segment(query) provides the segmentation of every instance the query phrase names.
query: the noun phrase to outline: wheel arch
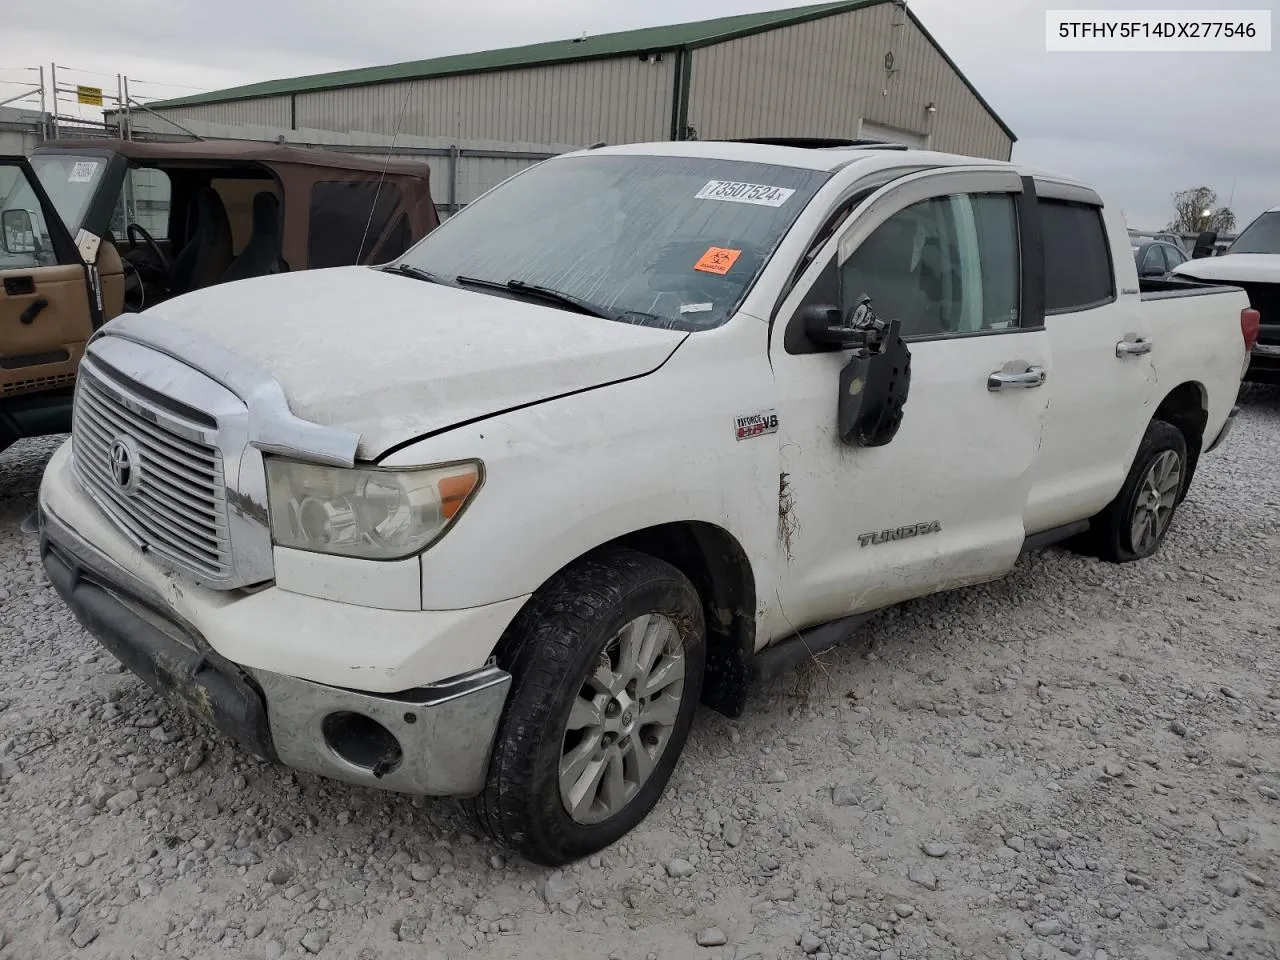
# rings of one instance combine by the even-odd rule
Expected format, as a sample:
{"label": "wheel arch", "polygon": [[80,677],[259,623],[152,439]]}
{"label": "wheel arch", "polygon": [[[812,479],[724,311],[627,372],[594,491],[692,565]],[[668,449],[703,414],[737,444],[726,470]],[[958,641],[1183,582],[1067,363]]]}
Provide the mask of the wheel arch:
{"label": "wheel arch", "polygon": [[1196,381],[1186,381],[1170,390],[1158,406],[1152,419],[1169,423],[1181,432],[1187,445],[1187,465],[1181,490],[1178,498],[1180,503],[1185,498],[1193,479],[1203,447],[1204,433],[1208,418],[1207,392],[1203,384]]}
{"label": "wheel arch", "polygon": [[757,600],[753,566],[739,539],[722,527],[705,521],[674,521],[638,529],[611,539],[576,557],[547,578],[548,583],[585,557],[611,547],[625,547],[670,563],[688,578],[701,598],[707,633],[707,658],[701,702],[728,717],[739,717],[745,707],[748,679],[748,660],[754,650]]}

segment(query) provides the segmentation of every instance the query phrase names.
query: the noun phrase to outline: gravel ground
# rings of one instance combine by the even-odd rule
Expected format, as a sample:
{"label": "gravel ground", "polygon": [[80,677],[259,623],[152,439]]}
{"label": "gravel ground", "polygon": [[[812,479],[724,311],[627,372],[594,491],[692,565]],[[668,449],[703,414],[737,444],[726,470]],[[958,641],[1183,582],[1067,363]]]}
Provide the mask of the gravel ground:
{"label": "gravel ground", "polygon": [[1280,957],[1280,599],[1273,572],[1280,540],[1280,392],[1250,390],[1229,448],[1208,458],[1164,550],[1151,561],[1114,568],[1055,550],[1024,561],[1007,581],[909,604],[876,617],[865,644],[840,649],[760,692],[739,723],[705,712],[662,805],[625,843],[561,873],[530,867],[471,835],[453,805],[391,796],[292,774],[249,759],[167,707],[85,636],[43,580],[34,536],[21,532],[51,443],[18,445],[0,460],[0,958],[300,957],[365,958],[784,958],[1062,958]]}

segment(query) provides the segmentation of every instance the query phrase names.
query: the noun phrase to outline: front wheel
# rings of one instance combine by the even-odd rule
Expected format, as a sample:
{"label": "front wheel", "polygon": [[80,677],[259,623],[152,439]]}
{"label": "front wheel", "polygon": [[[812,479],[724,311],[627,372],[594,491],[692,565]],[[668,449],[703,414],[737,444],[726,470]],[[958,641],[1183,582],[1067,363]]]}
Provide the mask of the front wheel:
{"label": "front wheel", "polygon": [[498,664],[514,676],[483,793],[467,803],[473,817],[483,830],[536,863],[558,866],[589,855],[615,842],[641,822],[660,799],[685,743],[700,696],[705,665],[705,627],[700,598],[689,580],[672,565],[633,550],[613,549],[588,557],[563,571],[536,595],[511,625],[497,651]]}
{"label": "front wheel", "polygon": [[1110,505],[1093,519],[1090,534],[1097,553],[1103,559],[1118,563],[1147,558],[1157,551],[1165,539],[1180,501],[1188,464],[1188,453],[1185,438],[1177,428],[1166,422],[1156,420],[1149,425],[1122,489]]}

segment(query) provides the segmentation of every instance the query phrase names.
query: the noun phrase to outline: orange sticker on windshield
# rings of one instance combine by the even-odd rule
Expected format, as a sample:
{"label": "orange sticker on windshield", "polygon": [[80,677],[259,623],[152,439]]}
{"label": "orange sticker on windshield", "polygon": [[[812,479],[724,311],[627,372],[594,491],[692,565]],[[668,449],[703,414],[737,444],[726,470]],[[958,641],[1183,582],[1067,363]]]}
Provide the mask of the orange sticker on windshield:
{"label": "orange sticker on windshield", "polygon": [[714,247],[710,247],[697,262],[694,266],[695,270],[721,275],[725,275],[741,256],[742,250]]}

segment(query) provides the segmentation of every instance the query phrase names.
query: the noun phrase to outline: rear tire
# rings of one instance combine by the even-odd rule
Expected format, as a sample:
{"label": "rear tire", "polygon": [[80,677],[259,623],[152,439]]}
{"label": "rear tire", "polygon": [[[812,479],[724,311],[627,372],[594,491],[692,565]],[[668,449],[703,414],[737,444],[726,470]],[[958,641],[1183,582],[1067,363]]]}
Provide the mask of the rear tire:
{"label": "rear tire", "polygon": [[481,830],[540,865],[559,866],[591,854],[617,841],[642,821],[660,799],[686,741],[700,697],[705,666],[705,628],[701,600],[689,580],[671,564],[628,549],[609,549],[584,558],[557,575],[530,601],[508,629],[496,652],[498,665],[512,674],[513,680],[482,793],[464,804]]}
{"label": "rear tire", "polygon": [[1099,558],[1116,564],[1147,558],[1156,553],[1166,538],[1185,490],[1185,479],[1190,468],[1186,441],[1181,431],[1165,421],[1155,420],[1148,426],[1123,487],[1112,502],[1092,520],[1088,536],[1092,550]]}

